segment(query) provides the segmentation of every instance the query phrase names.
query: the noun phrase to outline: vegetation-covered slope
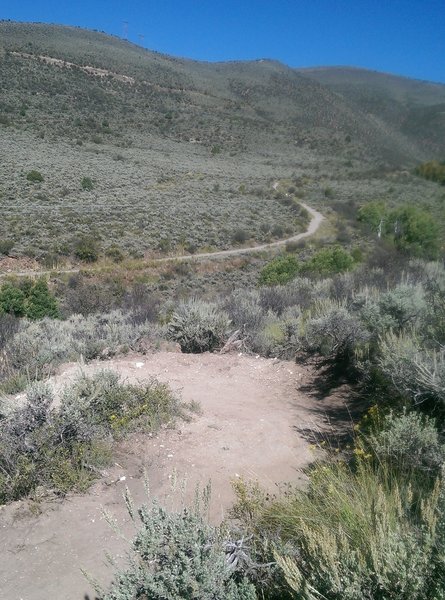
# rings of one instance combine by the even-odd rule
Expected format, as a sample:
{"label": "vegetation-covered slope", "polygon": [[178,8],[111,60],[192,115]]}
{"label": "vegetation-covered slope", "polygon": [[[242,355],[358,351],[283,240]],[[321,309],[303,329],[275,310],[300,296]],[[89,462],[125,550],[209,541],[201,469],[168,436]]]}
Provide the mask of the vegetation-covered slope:
{"label": "vegetation-covered slope", "polygon": [[371,115],[393,130],[402,134],[420,148],[440,158],[445,152],[445,85],[431,82],[415,80],[403,77],[356,68],[333,67],[300,70],[299,73],[311,78],[339,94],[366,114]]}
{"label": "vegetation-covered slope", "polygon": [[[111,36],[77,28],[38,24],[0,22],[0,138],[5,155],[0,170],[0,246],[15,256],[32,256],[52,266],[72,257],[83,259],[107,253],[113,260],[156,253],[179,253],[273,241],[305,228],[297,203],[300,198],[318,207],[352,201],[359,203],[389,195],[389,203],[418,200],[437,207],[436,188],[409,178],[401,181],[396,171],[435,157],[423,144],[429,128],[408,136],[393,123],[380,119],[316,81],[277,62],[267,60],[211,64],[160,55]],[[286,195],[273,190],[273,182],[281,177],[297,182]]]}
{"label": "vegetation-covered slope", "polygon": [[[330,151],[332,133],[342,136],[350,135],[357,144],[366,143],[368,152],[389,153],[393,161],[412,155],[413,150],[386,138],[367,117],[351,107],[327,88],[277,62],[269,61],[238,62],[218,64],[202,63],[160,55],[108,35],[74,28],[43,25],[2,22],[0,27],[3,50],[2,75],[7,83],[3,109],[10,110],[12,122],[15,108],[19,114],[26,103],[27,123],[35,126],[49,124],[61,135],[78,137],[79,129],[86,128],[88,134],[147,133],[169,134],[175,139],[197,139],[211,145],[219,144],[237,150],[262,147],[266,136],[272,134],[282,143],[292,142],[311,143]],[[78,123],[81,118],[89,119],[89,123]],[[102,125],[105,118],[109,125]],[[341,136],[336,142],[344,141]]]}

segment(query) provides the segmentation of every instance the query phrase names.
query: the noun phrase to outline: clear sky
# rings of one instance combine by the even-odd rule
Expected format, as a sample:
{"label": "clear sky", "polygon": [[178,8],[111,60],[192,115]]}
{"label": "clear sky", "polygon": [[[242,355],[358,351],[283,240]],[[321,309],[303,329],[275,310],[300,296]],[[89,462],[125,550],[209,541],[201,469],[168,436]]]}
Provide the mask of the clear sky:
{"label": "clear sky", "polygon": [[0,18],[22,21],[37,21],[81,26],[123,36],[123,22],[128,21],[128,39],[150,49],[174,55],[210,61],[240,59],[273,58],[295,67],[330,65],[352,65],[445,83],[445,0],[181,0],[70,0],[0,0]]}

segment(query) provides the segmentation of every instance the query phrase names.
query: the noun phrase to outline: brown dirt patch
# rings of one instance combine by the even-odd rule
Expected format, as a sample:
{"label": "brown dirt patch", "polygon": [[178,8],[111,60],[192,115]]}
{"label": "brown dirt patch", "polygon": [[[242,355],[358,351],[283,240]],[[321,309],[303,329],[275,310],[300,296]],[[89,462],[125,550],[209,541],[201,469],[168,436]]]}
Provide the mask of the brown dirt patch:
{"label": "brown dirt patch", "polygon": [[[196,483],[212,482],[211,518],[216,522],[223,517],[233,500],[230,481],[239,476],[257,479],[273,492],[278,482],[297,481],[304,477],[300,470],[311,458],[307,443],[297,431],[323,420],[310,397],[298,390],[310,380],[310,369],[295,363],[242,355],[189,355],[161,352],[146,356],[134,355],[105,362],[95,362],[81,368],[88,374],[104,368],[116,370],[131,382],[155,376],[179,391],[185,401],[198,400],[203,411],[189,423],[179,423],[175,430],[164,429],[155,437],[136,434],[118,446],[115,465],[86,494],[70,496],[62,501],[16,502],[0,509],[1,542],[0,581],[1,597],[11,600],[46,600],[57,598],[68,600],[83,600],[88,593],[94,599],[92,589],[81,573],[81,567],[106,584],[113,573],[105,561],[105,551],[119,560],[125,555],[129,545],[117,536],[104,521],[101,511],[103,507],[112,512],[131,539],[132,533],[122,498],[125,485],[129,486],[137,505],[146,500],[141,478],[144,468],[148,473],[152,495],[168,503],[172,503],[171,480],[174,473],[187,478],[187,488],[192,495]],[[79,365],[72,364],[63,367],[54,382],[57,387],[71,380],[79,370]]]}

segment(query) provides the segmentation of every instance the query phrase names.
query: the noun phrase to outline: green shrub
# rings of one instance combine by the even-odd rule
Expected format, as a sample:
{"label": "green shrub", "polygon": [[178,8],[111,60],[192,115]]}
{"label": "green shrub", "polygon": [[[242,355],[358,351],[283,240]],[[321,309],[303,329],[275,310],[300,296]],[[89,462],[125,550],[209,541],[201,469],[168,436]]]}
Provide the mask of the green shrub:
{"label": "green shrub", "polygon": [[236,229],[233,234],[232,237],[232,242],[239,244],[241,244],[247,241],[249,237],[246,231],[242,229]]}
{"label": "green shrub", "polygon": [[119,246],[115,245],[111,245],[105,252],[106,256],[112,260],[116,263],[122,262],[124,260],[125,256],[122,250]]}
{"label": "green shrub", "polygon": [[436,258],[439,250],[439,229],[438,224],[431,214],[416,206],[412,205],[406,205],[392,211],[389,218],[389,222],[395,242],[396,246],[417,256],[429,258]]}
{"label": "green shrub", "polygon": [[226,314],[213,305],[196,299],[190,299],[189,301],[181,303],[174,312],[168,327],[168,334],[171,339],[179,343],[182,351],[188,353],[199,353],[213,350],[222,344],[227,333],[230,322]]}
{"label": "green shrub", "polygon": [[358,212],[358,220],[368,226],[372,232],[377,233],[381,237],[386,231],[389,210],[385,202],[378,201],[376,202],[370,202],[361,207]]}
{"label": "green shrub", "polygon": [[260,274],[259,283],[262,285],[281,285],[290,281],[296,277],[300,270],[300,264],[294,256],[290,255],[288,256],[281,256],[274,259],[263,268]]}
{"label": "green shrub", "polygon": [[54,407],[54,394],[48,384],[34,383],[28,388],[25,405],[14,409],[2,419],[0,431],[0,504],[26,496],[39,485],[63,494],[72,489],[84,491],[103,467],[110,461],[112,451],[110,443],[113,437],[121,436],[130,429],[156,431],[160,425],[171,422],[177,417],[186,415],[185,408],[167,386],[154,380],[139,386],[125,384],[115,373],[103,372],[90,377],[82,376],[61,392],[60,407]]}
{"label": "green shrub", "polygon": [[407,332],[400,334],[388,333],[381,341],[379,345],[379,355],[377,359],[377,364],[382,373],[391,384],[398,394],[404,397],[414,405],[426,403],[430,409],[435,407],[443,411],[445,400],[445,350],[442,346],[438,349],[428,349],[423,346],[419,337],[412,333]]}
{"label": "green shrub", "polygon": [[416,469],[427,470],[437,475],[445,461],[445,446],[441,443],[436,425],[434,420],[417,412],[405,412],[398,416],[391,412],[385,417],[379,428],[371,433],[365,443],[381,463],[385,462],[392,468],[396,470]]}
{"label": "green shrub", "polygon": [[60,317],[56,299],[50,292],[47,283],[44,279],[40,279],[33,285],[28,294],[26,299],[25,314],[26,317],[32,320],[41,319],[45,317],[56,318]]}
{"label": "green shrub", "polygon": [[334,248],[324,248],[316,252],[309,261],[304,264],[302,268],[305,272],[312,272],[321,275],[327,275],[337,273],[341,273],[350,270],[354,264],[354,260],[350,253],[346,251],[339,246],[335,246]]}
{"label": "green shrub", "polygon": [[0,307],[1,311],[18,317],[23,317],[25,314],[25,300],[26,298],[24,292],[20,289],[11,284],[4,284],[0,289]]}
{"label": "green shrub", "polygon": [[197,503],[191,508],[185,508],[178,512],[168,512],[154,502],[150,506],[144,505],[139,508],[136,515],[132,500],[127,491],[126,500],[130,516],[134,522],[137,516],[141,524],[137,534],[132,543],[131,566],[125,571],[118,574],[109,592],[101,595],[102,600],[128,600],[132,598],[149,598],[153,600],[181,599],[188,600],[256,600],[255,588],[244,577],[235,563],[229,563],[226,548],[225,532],[208,524],[202,514],[205,509]]}
{"label": "green shrub", "polygon": [[436,161],[430,161],[421,164],[416,167],[415,173],[427,179],[438,182],[442,185],[445,185],[445,163]]}
{"label": "green shrub", "polygon": [[81,186],[82,190],[89,191],[93,190],[94,186],[92,179],[89,177],[83,177],[83,178],[81,181]]}
{"label": "green shrub", "polygon": [[4,240],[0,240],[0,254],[6,255],[7,257],[14,246],[14,241],[5,239]]}
{"label": "green shrub", "polygon": [[50,292],[47,283],[43,278],[33,284],[29,281],[22,281],[19,287],[13,284],[4,284],[0,289],[0,310],[6,313],[19,317],[25,316],[32,320],[41,319],[47,317],[57,318],[59,314],[56,300]]}
{"label": "green shrub", "polygon": [[314,315],[306,322],[302,338],[303,346],[307,351],[316,352],[339,361],[351,359],[356,351],[369,341],[369,333],[360,321],[343,306],[332,302],[325,302],[319,304]]}
{"label": "green shrub", "polygon": [[74,252],[75,256],[79,259],[86,262],[96,262],[99,257],[99,247],[98,243],[94,238],[90,237],[83,237],[77,241],[75,245]]}
{"label": "green shrub", "polygon": [[26,178],[28,181],[33,182],[42,182],[44,179],[42,175],[39,171],[33,170],[31,170],[31,171],[27,173]]}
{"label": "green shrub", "polygon": [[380,237],[390,237],[399,249],[417,256],[428,258],[434,258],[438,255],[440,243],[438,222],[425,210],[415,205],[402,205],[390,211],[384,203],[378,202],[372,202],[363,206],[358,213],[358,219],[364,223]]}
{"label": "green shrub", "polygon": [[176,417],[185,415],[181,404],[166,384],[160,383],[154,379],[141,385],[131,385],[122,381],[119,375],[111,371],[102,371],[90,377],[81,376],[71,386],[66,388],[61,397],[60,416],[64,431],[69,431],[69,435],[76,431],[75,438],[79,440],[86,440],[95,430],[103,431],[107,433],[119,434],[123,431],[137,428],[155,432],[164,423],[172,422]]}

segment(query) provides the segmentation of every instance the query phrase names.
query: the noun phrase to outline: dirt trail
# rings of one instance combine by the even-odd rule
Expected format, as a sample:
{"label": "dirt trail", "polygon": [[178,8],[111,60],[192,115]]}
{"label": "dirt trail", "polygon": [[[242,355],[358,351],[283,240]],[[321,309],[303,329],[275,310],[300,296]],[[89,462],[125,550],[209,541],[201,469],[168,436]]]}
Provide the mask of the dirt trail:
{"label": "dirt trail", "polygon": [[[282,240],[251,247],[241,248],[189,255],[176,256],[153,259],[148,260],[151,263],[159,263],[175,261],[198,261],[204,259],[218,259],[230,256],[236,256],[258,252],[284,246],[288,243],[296,242],[312,235],[318,230],[324,218],[322,214],[302,202],[301,205],[311,214],[311,220],[306,231]],[[80,268],[68,269],[36,270],[0,272],[0,278],[11,275],[22,277],[48,275],[52,273],[58,273],[62,274],[73,273],[80,273]]]}
{"label": "dirt trail", "polygon": [[[307,382],[311,372],[295,363],[242,355],[185,355],[178,353],[161,352],[148,356],[134,355],[105,362],[94,362],[82,368],[88,374],[106,368],[114,369],[132,382],[155,376],[179,391],[185,401],[197,400],[203,411],[189,423],[179,423],[176,430],[163,429],[155,438],[138,434],[121,444],[116,455],[116,463],[85,495],[73,495],[62,501],[43,501],[38,507],[42,514],[32,515],[32,505],[27,501],[14,503],[0,509],[1,547],[0,576],[0,597],[9,600],[84,600],[95,596],[81,572],[82,567],[105,584],[111,577],[110,567],[105,564],[105,550],[120,561],[129,546],[105,524],[100,507],[110,510],[131,539],[132,533],[122,498],[125,484],[131,489],[137,506],[145,500],[141,474],[145,468],[148,472],[152,495],[171,505],[171,478],[175,470],[180,478],[187,477],[190,495],[197,482],[212,481],[211,519],[220,521],[233,500],[230,482],[240,476],[257,479],[273,492],[278,482],[297,481],[304,477],[299,470],[312,459],[306,442],[295,428],[315,425],[317,418],[313,399],[298,390]],[[58,387],[71,380],[79,370],[79,365],[71,364],[62,368],[54,383]]]}

